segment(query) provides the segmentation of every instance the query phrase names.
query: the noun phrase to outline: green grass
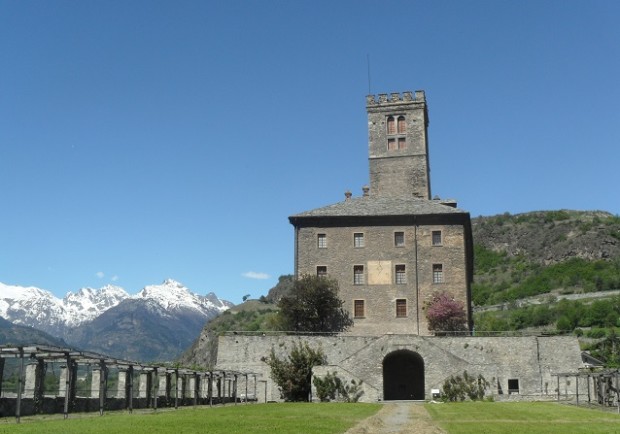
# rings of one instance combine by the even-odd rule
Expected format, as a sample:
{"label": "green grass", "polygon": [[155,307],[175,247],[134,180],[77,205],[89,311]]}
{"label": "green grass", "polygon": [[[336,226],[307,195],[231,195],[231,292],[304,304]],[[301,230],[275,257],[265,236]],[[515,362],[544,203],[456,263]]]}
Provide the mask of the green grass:
{"label": "green grass", "polygon": [[57,417],[41,416],[22,419],[22,423],[16,424],[14,418],[0,418],[0,433],[44,433],[49,434],[58,433],[67,434],[116,433],[147,434],[164,433],[182,434],[187,433],[231,434],[240,433],[265,434],[287,433],[322,434],[342,433],[359,421],[377,412],[382,407],[377,404],[357,404],[282,403],[278,404],[255,404],[208,408],[187,408],[175,410],[162,410],[129,414],[125,412],[110,412],[101,416],[92,414],[84,415],[72,415],[66,421]]}
{"label": "green grass", "polygon": [[620,433],[620,415],[602,411],[598,409],[579,408],[574,406],[547,402],[519,403],[465,402],[464,403],[428,404],[426,406],[434,421],[451,434],[501,434],[505,433],[516,434],[595,434]]}

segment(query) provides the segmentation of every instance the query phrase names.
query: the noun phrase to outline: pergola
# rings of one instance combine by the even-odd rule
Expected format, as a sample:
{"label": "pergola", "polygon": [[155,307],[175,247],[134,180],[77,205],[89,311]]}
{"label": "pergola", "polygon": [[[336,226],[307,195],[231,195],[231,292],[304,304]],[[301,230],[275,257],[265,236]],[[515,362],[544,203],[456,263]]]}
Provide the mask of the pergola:
{"label": "pergola", "polygon": [[[18,359],[17,383],[15,397],[5,397],[0,400],[5,405],[0,408],[0,417],[4,408],[12,408],[6,402],[14,399],[14,414],[18,422],[24,411],[22,407],[27,398],[32,404],[32,413],[43,412],[45,371],[48,363],[57,363],[62,365],[58,389],[58,398],[63,397],[62,409],[65,419],[76,406],[78,399],[90,401],[81,409],[87,411],[92,408],[92,401],[98,401],[97,409],[102,416],[107,404],[112,400],[121,401],[122,408],[132,411],[134,407],[135,382],[134,374],[139,375],[138,388],[138,400],[142,405],[156,410],[161,401],[166,406],[190,405],[238,402],[238,379],[243,377],[245,384],[245,393],[240,397],[246,404],[251,396],[256,400],[257,378],[258,374],[252,372],[191,369],[165,365],[147,364],[115,358],[92,352],[42,345],[29,345],[25,346],[0,346],[0,396],[2,396],[5,365],[6,359]],[[76,394],[78,366],[87,366],[91,372],[91,386],[89,398],[78,398]],[[108,374],[112,369],[118,372],[116,396],[112,398],[108,396]],[[249,376],[254,376],[254,395],[248,394]],[[56,404],[46,406],[56,408]]]}

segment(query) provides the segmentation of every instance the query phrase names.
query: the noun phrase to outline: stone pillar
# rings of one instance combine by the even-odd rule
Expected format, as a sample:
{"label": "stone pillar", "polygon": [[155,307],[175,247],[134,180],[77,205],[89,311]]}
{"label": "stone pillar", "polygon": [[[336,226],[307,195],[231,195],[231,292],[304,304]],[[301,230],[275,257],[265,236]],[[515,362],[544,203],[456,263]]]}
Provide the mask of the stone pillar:
{"label": "stone pillar", "polygon": [[150,372],[141,372],[139,378],[139,392],[138,397],[141,398],[149,398],[150,396],[150,391],[151,379]]}
{"label": "stone pillar", "polygon": [[178,378],[177,385],[177,391],[178,395],[177,395],[182,401],[186,396],[186,376],[185,374],[181,374]]}
{"label": "stone pillar", "polygon": [[5,360],[4,358],[0,358],[0,397],[2,397],[3,393],[3,380],[4,372]]}
{"label": "stone pillar", "polygon": [[187,397],[191,399],[195,398],[196,383],[195,374],[190,374],[188,379],[187,386]]}
{"label": "stone pillar", "polygon": [[97,367],[92,369],[91,378],[91,392],[90,397],[93,398],[99,398],[100,394],[100,387],[102,371],[99,367]]}
{"label": "stone pillar", "polygon": [[69,378],[70,372],[69,374],[69,369],[66,365],[60,367],[59,385],[58,394],[59,397],[65,397],[67,392],[67,386],[69,383]]}
{"label": "stone pillar", "polygon": [[25,381],[24,393],[23,398],[31,398],[40,401],[43,396],[43,390],[45,370],[44,359],[37,359],[36,363],[31,363],[26,366]]}
{"label": "stone pillar", "polygon": [[159,384],[158,391],[158,395],[166,399],[170,399],[171,382],[171,378],[169,373],[164,372],[158,375]]}
{"label": "stone pillar", "polygon": [[117,387],[115,392],[114,397],[120,399],[127,399],[128,371],[124,370],[118,369],[118,376]]}

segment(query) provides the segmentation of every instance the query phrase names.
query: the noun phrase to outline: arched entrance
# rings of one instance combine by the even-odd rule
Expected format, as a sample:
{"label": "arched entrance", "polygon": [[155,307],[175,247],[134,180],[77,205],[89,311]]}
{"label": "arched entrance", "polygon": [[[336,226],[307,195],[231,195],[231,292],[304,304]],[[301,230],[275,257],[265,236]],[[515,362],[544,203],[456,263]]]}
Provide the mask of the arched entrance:
{"label": "arched entrance", "polygon": [[417,353],[407,350],[397,350],[387,355],[383,361],[383,384],[384,400],[422,400],[425,398],[424,375],[424,362],[421,356]]}

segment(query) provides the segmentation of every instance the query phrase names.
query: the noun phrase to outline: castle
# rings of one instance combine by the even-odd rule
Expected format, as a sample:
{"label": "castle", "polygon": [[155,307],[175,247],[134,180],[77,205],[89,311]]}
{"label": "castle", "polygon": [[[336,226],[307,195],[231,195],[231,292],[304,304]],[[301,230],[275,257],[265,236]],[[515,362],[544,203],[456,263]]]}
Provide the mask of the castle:
{"label": "castle", "polygon": [[280,400],[280,394],[264,361],[273,349],[280,358],[286,356],[295,343],[303,341],[314,347],[321,347],[330,365],[314,367],[313,376],[335,373],[344,380],[363,384],[362,401],[430,399],[448,377],[467,371],[474,376],[483,375],[490,383],[489,393],[497,399],[541,399],[559,397],[560,392],[574,395],[585,380],[561,377],[562,373],[578,371],[583,365],[577,338],[569,336],[490,337],[474,336],[433,336],[429,328],[424,309],[432,295],[443,290],[466,306],[467,328],[472,331],[470,292],[473,275],[473,246],[469,213],[457,208],[455,202],[431,197],[428,145],[428,110],[424,91],[370,95],[366,100],[368,116],[370,187],[364,187],[362,197],[354,197],[347,191],[344,201],[288,217],[295,230],[295,275],[313,274],[335,278],[339,282],[340,296],[355,323],[350,332],[335,336],[249,335],[238,333],[218,337],[217,368],[257,373],[262,377],[257,395],[260,401]]}
{"label": "castle", "polygon": [[354,334],[373,335],[387,332],[429,335],[424,308],[436,292],[445,292],[466,306],[467,322],[471,328],[470,287],[473,276],[473,248],[469,213],[458,209],[455,202],[431,199],[427,132],[428,126],[428,111],[424,91],[416,91],[415,95],[409,92],[367,97],[369,140],[370,188],[363,187],[363,196],[354,199],[349,191],[342,202],[288,217],[295,228],[295,275],[314,274],[335,278],[339,284],[341,297],[354,320]]}

